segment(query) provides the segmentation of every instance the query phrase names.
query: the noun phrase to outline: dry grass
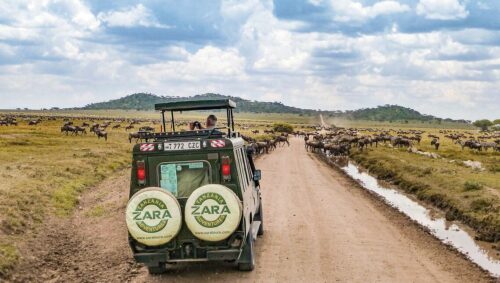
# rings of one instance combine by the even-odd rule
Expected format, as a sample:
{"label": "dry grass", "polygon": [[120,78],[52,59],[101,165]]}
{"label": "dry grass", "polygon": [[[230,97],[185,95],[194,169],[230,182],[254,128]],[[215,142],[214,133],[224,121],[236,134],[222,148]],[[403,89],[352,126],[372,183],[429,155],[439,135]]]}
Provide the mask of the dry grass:
{"label": "dry grass", "polygon": [[[14,243],[22,239],[25,233],[35,228],[49,215],[55,215],[63,217],[71,213],[78,201],[79,194],[108,176],[118,169],[129,165],[131,147],[126,140],[126,133],[122,130],[110,130],[108,142],[99,139],[89,132],[86,136],[67,136],[60,133],[61,120],[57,121],[44,121],[38,126],[27,126],[25,122],[21,122],[19,126],[0,127],[0,174],[1,178],[0,189],[0,242],[15,249]],[[13,263],[9,260],[0,261],[0,270],[5,270]],[[9,256],[8,259],[17,260],[17,257]],[[77,125],[82,122],[77,120]],[[10,248],[9,253],[13,252]]]}

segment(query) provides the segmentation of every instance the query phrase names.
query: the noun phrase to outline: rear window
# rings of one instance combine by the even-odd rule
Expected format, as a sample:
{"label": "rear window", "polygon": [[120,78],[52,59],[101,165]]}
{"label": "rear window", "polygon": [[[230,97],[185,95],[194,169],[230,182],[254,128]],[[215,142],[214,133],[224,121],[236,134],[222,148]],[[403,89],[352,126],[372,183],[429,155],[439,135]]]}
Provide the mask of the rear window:
{"label": "rear window", "polygon": [[210,164],[205,161],[193,161],[190,162],[163,163],[159,165],[159,181],[160,187],[170,191],[176,198],[188,198],[192,192],[199,187],[211,183],[210,176]]}

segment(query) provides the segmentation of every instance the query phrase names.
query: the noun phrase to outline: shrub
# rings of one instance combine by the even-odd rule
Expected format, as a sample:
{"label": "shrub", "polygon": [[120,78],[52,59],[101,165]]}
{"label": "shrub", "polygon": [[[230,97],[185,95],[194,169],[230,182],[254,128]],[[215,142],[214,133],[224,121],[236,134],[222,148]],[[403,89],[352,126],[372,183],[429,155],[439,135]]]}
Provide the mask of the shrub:
{"label": "shrub", "polygon": [[294,129],[293,128],[290,124],[284,123],[274,123],[273,126],[273,130],[277,132],[281,132],[292,133]]}
{"label": "shrub", "polygon": [[464,190],[467,191],[473,191],[482,189],[483,185],[480,183],[476,181],[466,181],[464,184]]}
{"label": "shrub", "polygon": [[485,212],[490,211],[496,211],[496,209],[492,201],[488,199],[481,198],[471,202],[470,207],[473,211],[477,212],[481,211]]}

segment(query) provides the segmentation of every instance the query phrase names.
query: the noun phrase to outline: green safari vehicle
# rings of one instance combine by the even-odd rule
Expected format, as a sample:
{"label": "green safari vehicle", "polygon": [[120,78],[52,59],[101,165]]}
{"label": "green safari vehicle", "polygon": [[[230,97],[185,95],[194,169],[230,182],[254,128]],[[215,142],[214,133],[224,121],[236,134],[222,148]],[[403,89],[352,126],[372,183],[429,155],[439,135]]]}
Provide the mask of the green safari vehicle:
{"label": "green safari vehicle", "polygon": [[[167,265],[183,262],[224,261],[235,262],[239,270],[250,271],[255,268],[255,257],[254,242],[258,236],[263,234],[263,217],[260,185],[261,171],[256,169],[253,162],[251,149],[247,149],[241,136],[234,128],[233,110],[237,105],[229,99],[193,100],[156,104],[154,108],[162,113],[162,131],[158,133],[150,133],[149,142],[136,144],[133,149],[133,155],[129,201],[126,208],[126,222],[129,234],[129,243],[136,261],[145,264],[152,275],[167,271]],[[227,126],[219,127],[214,125],[196,130],[177,131],[173,113],[183,111],[210,110],[220,109],[217,113],[226,113]],[[166,113],[170,112],[171,131],[166,131]]]}

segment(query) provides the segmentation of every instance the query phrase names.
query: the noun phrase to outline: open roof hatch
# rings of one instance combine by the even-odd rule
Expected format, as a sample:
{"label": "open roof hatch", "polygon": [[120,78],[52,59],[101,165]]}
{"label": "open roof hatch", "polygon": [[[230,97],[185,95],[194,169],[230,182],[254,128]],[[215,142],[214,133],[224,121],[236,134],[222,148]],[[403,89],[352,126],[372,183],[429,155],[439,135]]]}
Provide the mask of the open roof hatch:
{"label": "open roof hatch", "polygon": [[166,127],[165,112],[170,111],[171,115],[171,126],[172,132],[175,132],[175,127],[174,112],[188,111],[220,109],[226,109],[227,121],[227,127],[219,128],[215,128],[210,131],[211,133],[215,130],[228,128],[228,136],[231,136],[231,132],[234,132],[234,124],[233,109],[236,108],[236,103],[229,99],[218,99],[196,100],[190,100],[183,100],[171,102],[155,104],[155,110],[162,111],[162,117],[163,131],[166,132]]}

